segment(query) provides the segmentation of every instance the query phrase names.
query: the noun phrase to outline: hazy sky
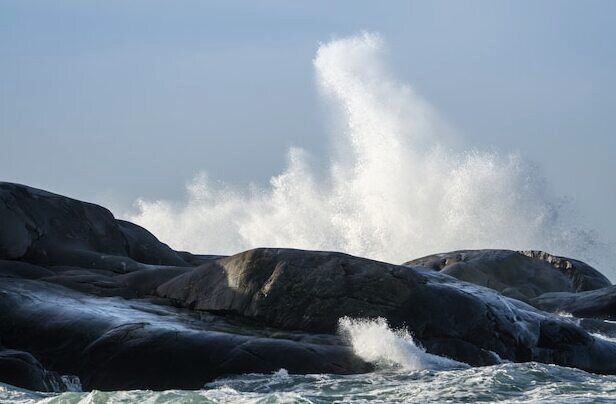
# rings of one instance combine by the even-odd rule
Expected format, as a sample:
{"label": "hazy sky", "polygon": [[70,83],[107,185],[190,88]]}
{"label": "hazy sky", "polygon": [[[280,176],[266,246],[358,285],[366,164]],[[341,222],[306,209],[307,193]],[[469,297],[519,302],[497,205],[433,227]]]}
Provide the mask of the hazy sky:
{"label": "hazy sky", "polygon": [[287,148],[296,144],[317,155],[325,155],[328,145],[326,118],[315,88],[312,60],[319,43],[365,30],[380,32],[387,43],[389,63],[399,79],[408,83],[443,115],[467,146],[519,153],[539,164],[555,193],[575,200],[580,216],[608,240],[616,242],[616,170],[614,129],[616,125],[616,1],[586,1],[344,2],[122,1],[1,1],[0,6],[0,170],[2,180],[24,183],[124,210],[138,197],[183,199],[185,183],[203,169],[213,178],[232,183],[265,182],[284,167]]}

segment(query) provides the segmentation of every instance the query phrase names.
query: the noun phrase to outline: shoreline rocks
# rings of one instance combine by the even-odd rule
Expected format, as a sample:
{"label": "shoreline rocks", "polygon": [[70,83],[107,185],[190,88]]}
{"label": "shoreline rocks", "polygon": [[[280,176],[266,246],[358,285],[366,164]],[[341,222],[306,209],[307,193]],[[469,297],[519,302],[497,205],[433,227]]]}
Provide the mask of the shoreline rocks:
{"label": "shoreline rocks", "polygon": [[[174,251],[142,227],[117,219],[105,208],[18,184],[0,183],[0,341],[7,348],[0,352],[0,381],[38,390],[57,390],[59,374],[78,375],[85,389],[115,390],[138,389],[197,389],[219,376],[253,372],[272,372],[284,367],[291,373],[364,373],[375,368],[355,355],[351,346],[336,333],[340,317],[367,318],[384,317],[393,328],[406,328],[427,351],[476,366],[495,364],[500,358],[513,361],[536,361],[574,367],[593,372],[616,374],[616,343],[595,337],[584,329],[613,329],[602,318],[612,318],[614,286],[603,275],[582,262],[545,253],[498,250],[462,251],[435,255],[396,265],[335,252],[271,248],[260,248],[225,257]],[[574,315],[593,317],[584,321],[548,313],[569,308]]]}
{"label": "shoreline rocks", "polygon": [[560,292],[576,293],[609,287],[611,283],[603,274],[583,262],[569,258],[554,256],[545,252],[538,251],[491,250],[464,250],[432,255],[409,261],[403,264],[410,266],[423,266],[454,277],[461,280],[493,289],[506,296],[527,302],[545,293]]}

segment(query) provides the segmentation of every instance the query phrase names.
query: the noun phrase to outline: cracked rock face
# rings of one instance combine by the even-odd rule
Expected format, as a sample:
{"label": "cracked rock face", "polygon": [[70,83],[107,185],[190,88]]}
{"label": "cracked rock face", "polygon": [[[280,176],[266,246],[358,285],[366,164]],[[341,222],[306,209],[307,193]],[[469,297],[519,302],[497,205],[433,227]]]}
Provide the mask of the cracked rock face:
{"label": "cracked rock face", "polygon": [[333,252],[261,248],[226,257],[199,255],[174,251],[140,226],[116,219],[104,208],[21,185],[0,183],[0,343],[0,381],[38,390],[58,390],[58,375],[78,375],[85,389],[117,390],[134,389],[197,389],[218,376],[254,372],[271,372],[283,367],[292,373],[360,373],[372,370],[336,332],[340,317],[385,318],[392,327],[405,327],[427,351],[477,366],[497,363],[500,358],[515,361],[537,361],[575,367],[594,372],[616,374],[616,344],[596,338],[584,329],[611,330],[610,324],[599,319],[579,321],[543,312],[520,300],[553,310],[554,292],[569,294],[557,297],[566,303],[604,301],[603,312],[611,312],[609,280],[581,262],[543,254],[493,250],[459,252],[427,257],[401,266]]}

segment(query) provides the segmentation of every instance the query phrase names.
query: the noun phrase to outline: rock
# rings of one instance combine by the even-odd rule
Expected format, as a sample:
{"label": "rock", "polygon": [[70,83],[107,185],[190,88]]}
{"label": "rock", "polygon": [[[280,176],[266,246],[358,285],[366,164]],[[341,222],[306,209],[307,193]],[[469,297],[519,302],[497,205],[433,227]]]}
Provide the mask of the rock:
{"label": "rock", "polygon": [[66,387],[60,375],[54,372],[44,369],[40,362],[29,353],[10,349],[0,349],[0,380],[5,383],[35,391],[51,391],[58,392],[65,391]]}
{"label": "rock", "polygon": [[[268,325],[288,329],[300,329],[319,332],[335,332],[339,318],[345,315],[359,317],[378,317],[388,310],[394,312],[408,297],[409,291],[399,280],[409,277],[414,279],[414,285],[425,281],[424,277],[402,267],[338,253],[318,252],[284,249],[256,249],[211,262],[161,285],[156,292],[159,296],[178,301],[184,306],[212,312],[231,313],[240,316],[262,320]],[[363,302],[359,311],[358,300]]]}
{"label": "rock", "polygon": [[568,313],[576,317],[610,320],[616,320],[616,286],[611,286],[605,288],[589,291],[577,293],[557,292],[543,294],[531,300],[530,304],[544,311]]}
{"label": "rock", "polygon": [[529,257],[542,260],[548,263],[571,279],[573,291],[578,292],[589,291],[611,286],[611,282],[605,276],[595,269],[582,261],[564,257],[555,256],[545,252],[536,250],[530,250],[528,251],[519,251],[519,253]]}
{"label": "rock", "polygon": [[33,240],[31,235],[26,226],[25,221],[21,220],[17,213],[10,209],[10,205],[7,204],[0,198],[0,215],[2,226],[0,226],[0,257],[11,259],[17,259],[25,255],[29,248]]}
{"label": "rock", "polygon": [[117,390],[138,389],[197,389],[219,376],[255,372],[272,372],[284,367],[291,373],[363,373],[374,367],[356,356],[348,343],[336,333],[340,317],[385,318],[393,328],[405,327],[427,351],[478,366],[497,363],[501,359],[516,361],[536,361],[574,367],[594,372],[616,374],[616,343],[592,335],[586,330],[611,330],[607,322],[571,319],[541,311],[521,301],[504,297],[496,291],[554,310],[569,306],[577,314],[608,318],[612,287],[592,290],[610,284],[600,273],[580,262],[543,253],[493,250],[459,252],[427,257],[403,267],[339,253],[282,249],[256,249],[227,257],[176,252],[137,225],[117,219],[102,207],[16,184],[0,183],[0,339],[6,347],[4,360],[0,354],[0,381],[38,390],[57,390],[58,374],[78,375],[85,389]]}
{"label": "rock", "polygon": [[21,185],[9,183],[0,183],[0,259],[21,259],[31,263],[46,265],[71,265],[84,268],[99,268],[125,272],[141,268],[146,264],[189,266],[178,254],[139,226],[115,219],[108,210],[99,206]]}
{"label": "rock", "polygon": [[[216,377],[228,374],[259,372],[271,372],[284,368],[293,373],[360,373],[372,370],[371,366],[353,355],[351,350],[335,335],[318,336],[302,333],[284,333],[265,330],[254,330],[249,326],[236,326],[221,319],[196,316],[188,312],[143,301],[95,297],[44,282],[6,278],[0,284],[0,333],[5,344],[35,354],[49,369],[79,376],[84,389],[115,390],[142,389],[199,389]],[[10,380],[19,387],[29,386],[27,379]]]}
{"label": "rock", "polygon": [[613,321],[587,318],[573,319],[572,320],[579,324],[583,328],[587,331],[592,333],[601,335],[610,338],[616,338],[616,322]]}
{"label": "rock", "polygon": [[519,301],[506,298],[490,289],[482,288],[421,267],[398,266],[337,253],[281,249],[255,249],[210,263],[172,279],[157,289],[159,296],[174,300],[185,307],[253,319],[262,325],[313,332],[334,333],[340,317],[385,317],[393,327],[406,327],[431,353],[446,354],[453,359],[462,361],[472,355],[477,365],[494,363],[495,354],[504,359],[515,361],[538,361],[570,366],[601,373],[616,373],[616,365],[605,358],[616,358],[616,346],[596,339],[574,323],[539,311]]}
{"label": "rock", "polygon": [[181,258],[181,256],[166,245],[161,243],[155,236],[145,229],[135,224],[121,220],[116,220],[116,223],[126,239],[127,245],[127,250],[126,255],[141,263],[157,265],[176,266],[187,266],[187,262]]}
{"label": "rock", "polygon": [[18,261],[0,260],[0,277],[12,277],[26,279],[37,279],[43,277],[53,276],[55,273],[45,268],[27,263]]}
{"label": "rock", "polygon": [[403,265],[424,266],[449,275],[459,279],[496,290],[507,296],[527,302],[540,295],[550,292],[578,292],[592,290],[611,286],[611,282],[606,277],[590,266],[580,261],[551,255],[540,251],[482,250],[465,250],[433,255],[407,262]]}

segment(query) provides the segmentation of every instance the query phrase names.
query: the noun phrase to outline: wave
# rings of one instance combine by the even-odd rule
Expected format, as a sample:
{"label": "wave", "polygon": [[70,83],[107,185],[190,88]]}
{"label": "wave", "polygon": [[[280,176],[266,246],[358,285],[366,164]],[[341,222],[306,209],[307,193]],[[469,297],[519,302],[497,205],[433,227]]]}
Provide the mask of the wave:
{"label": "wave", "polygon": [[366,361],[381,366],[401,368],[405,370],[431,370],[459,368],[468,368],[466,364],[428,353],[422,348],[417,346],[409,332],[405,330],[391,330],[384,318],[370,319],[353,319],[345,317],[339,320],[339,332],[351,345],[355,354]]}
{"label": "wave", "polygon": [[241,375],[218,380],[199,391],[168,390],[164,391],[125,391],[48,394],[31,392],[0,383],[0,402],[31,404],[124,403],[144,402],[171,403],[261,403],[265,402],[282,403],[359,402],[373,401],[397,403],[420,402],[440,403],[445,402],[500,402],[517,403],[540,402],[611,402],[616,392],[616,377],[592,374],[576,369],[536,363],[509,363],[500,365],[445,371],[431,371],[407,372],[402,370],[382,369],[369,374],[351,375],[333,375],[325,374],[303,375],[256,374]]}
{"label": "wave", "polygon": [[310,166],[308,152],[294,147],[288,152],[288,166],[281,174],[273,176],[266,187],[252,186],[247,189],[214,182],[203,172],[188,185],[187,200],[181,203],[162,200],[137,200],[138,212],[129,219],[149,229],[174,248],[206,253],[226,254],[261,246],[343,251],[352,254],[392,262],[400,262],[432,253],[460,249],[484,248],[543,249],[556,254],[574,256],[598,264],[600,246],[589,232],[576,224],[569,204],[551,194],[537,167],[518,156],[471,150],[458,150],[451,141],[451,131],[430,105],[408,86],[398,83],[383,61],[383,40],[377,33],[362,33],[355,36],[334,40],[320,45],[313,61],[318,86],[324,99],[332,109],[339,124],[333,136],[329,162],[325,170]]}

